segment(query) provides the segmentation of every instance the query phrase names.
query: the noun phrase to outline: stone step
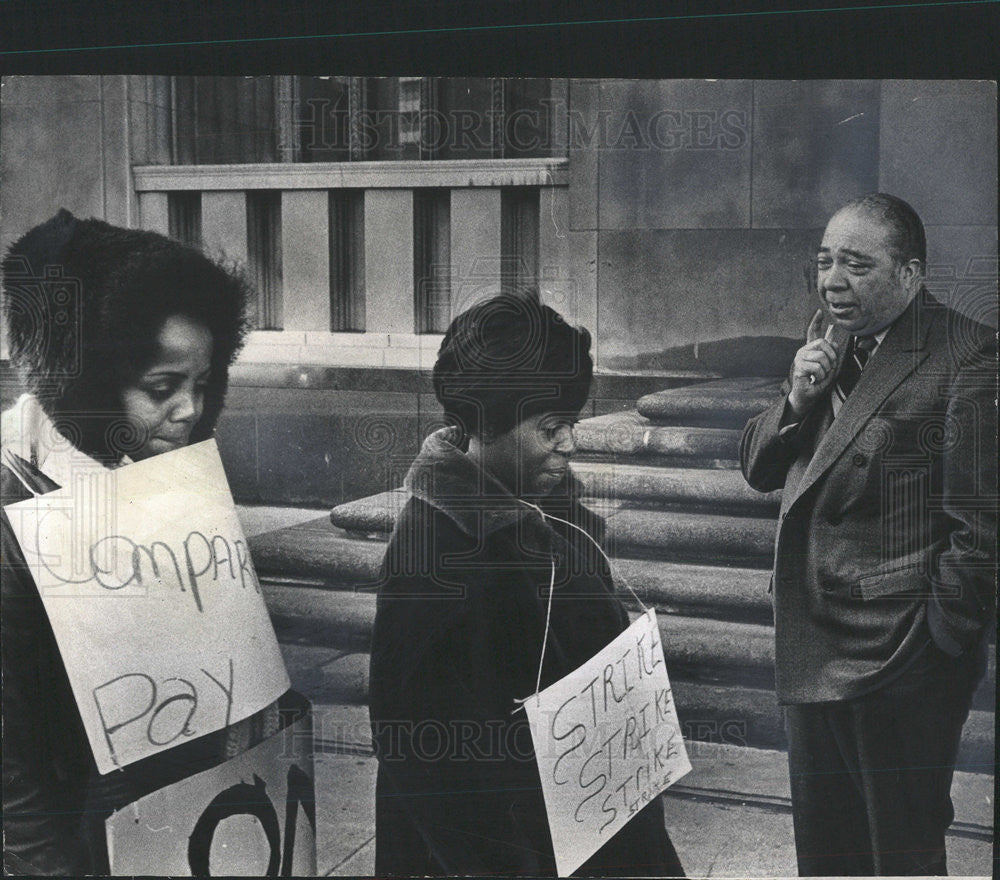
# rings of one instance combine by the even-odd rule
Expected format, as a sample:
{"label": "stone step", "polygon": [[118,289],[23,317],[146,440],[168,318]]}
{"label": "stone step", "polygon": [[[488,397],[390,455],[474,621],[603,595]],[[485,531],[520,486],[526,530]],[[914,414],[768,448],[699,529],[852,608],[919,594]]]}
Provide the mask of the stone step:
{"label": "stone step", "polygon": [[[667,656],[678,714],[686,740],[746,747],[787,749],[781,708],[772,689],[738,684],[709,683],[684,679],[682,670]],[[360,710],[368,702],[368,647],[352,650],[336,650],[282,641],[282,650],[294,687],[319,702],[341,704],[347,715],[355,706]],[[983,773],[992,772],[993,764],[994,711],[974,708],[964,726],[958,761],[960,769]],[[342,738],[347,733],[367,736],[364,724],[334,725],[326,733]]]}
{"label": "stone step", "polygon": [[[682,680],[671,669],[671,683],[684,736],[691,741],[719,742],[761,748],[786,748],[780,707],[772,690],[735,685],[707,684]],[[349,706],[365,706],[368,701],[368,652],[335,653],[311,646],[282,644],[282,650],[294,687],[304,693],[317,695],[315,699]]]}
{"label": "stone step", "polygon": [[620,557],[612,560],[614,578],[624,598],[628,592],[625,584],[637,593],[643,602],[667,613],[678,613],[691,616],[711,615],[720,620],[743,620],[773,624],[772,607],[769,593],[770,569],[693,564]]}
{"label": "stone step", "polygon": [[376,596],[374,591],[357,591],[277,583],[262,575],[261,582],[267,606],[279,640],[283,644],[317,646],[343,653],[369,652],[375,610]]}
{"label": "stone step", "polygon": [[[770,563],[776,526],[772,519],[657,510],[636,509],[625,503],[587,500],[588,505],[606,519],[607,531],[606,542],[611,556],[641,555],[676,561],[741,561],[754,567]],[[332,524],[351,533],[369,535],[390,532],[407,495],[404,490],[394,490],[338,506],[331,513]]]}
{"label": "stone step", "polygon": [[[749,744],[782,747],[781,716],[773,706],[773,630],[769,624],[768,569],[687,564],[650,559],[618,558],[613,563],[622,594],[626,580],[645,602],[659,609],[664,648],[686,720],[710,737],[726,731],[735,738],[742,729]],[[308,522],[255,536],[249,539],[283,650],[324,650],[329,661],[316,683],[331,700],[347,694],[360,703],[367,699],[367,658],[374,612],[377,576],[385,541],[349,537],[334,527],[326,516]],[[962,755],[965,762],[991,762],[995,662],[992,658],[989,673],[978,692],[964,738]],[[635,614],[636,603],[623,595]],[[652,515],[664,520],[662,511]]]}
{"label": "stone step", "polygon": [[782,380],[771,377],[741,377],[700,383],[651,393],[639,398],[637,405],[638,412],[657,424],[733,428],[741,430],[748,420],[771,405],[779,394]]}
{"label": "stone step", "polygon": [[[677,563],[651,559],[617,558],[613,560],[615,578],[624,595],[626,582],[645,602],[665,611],[704,616],[710,613],[722,619],[746,619],[770,623],[771,607],[768,591],[770,573],[767,569]],[[255,565],[261,577],[276,581],[319,584],[357,589],[374,589],[385,548],[383,541],[351,537],[332,525],[327,515],[297,526],[254,536],[250,540]]]}
{"label": "stone step", "polygon": [[[720,620],[659,612],[658,619],[664,653],[673,680],[703,685],[735,686],[773,691],[774,647],[773,627],[764,624]],[[343,654],[368,653],[377,597],[373,590],[334,590],[268,582],[265,578],[263,588],[279,640],[284,644],[316,646]],[[977,692],[974,705],[983,711],[994,707],[995,658],[991,658],[986,678]],[[633,620],[640,613],[634,603],[630,603]]]}
{"label": "stone step", "polygon": [[666,426],[658,425],[636,411],[628,410],[582,420],[575,425],[574,434],[578,451],[586,456],[619,460],[633,456],[648,461],[702,468],[713,467],[738,468],[740,430],[714,427]]}
{"label": "stone step", "polygon": [[[307,523],[250,538],[255,565],[262,579],[273,584],[291,584],[283,613],[291,613],[301,631],[319,633],[308,638],[321,639],[324,628],[337,625],[319,614],[311,624],[309,612],[293,613],[298,602],[318,601],[321,606],[349,616],[344,625],[360,634],[358,645],[367,645],[367,629],[352,617],[352,595],[373,595],[378,586],[378,573],[385,547],[384,541],[348,537],[332,525],[326,516]],[[651,559],[620,557],[612,559],[614,577],[624,601],[633,604],[628,586],[646,603],[665,615],[709,618],[725,630],[730,621],[771,626],[772,620],[769,592],[770,572],[767,568],[690,564]],[[980,698],[993,702],[989,689],[981,689]],[[995,659],[990,657],[990,670],[995,668]]]}
{"label": "stone step", "polygon": [[635,507],[680,506],[691,509],[734,510],[750,514],[776,516],[780,505],[781,492],[760,493],[750,487],[739,471],[726,469],[669,468],[627,463],[576,461],[570,465],[588,497],[624,502]]}
{"label": "stone step", "polygon": [[[671,614],[659,614],[658,618],[665,656],[673,676],[705,683],[733,682],[748,683],[767,688],[773,686],[774,644],[772,627],[755,623],[725,622],[703,617],[688,617]],[[370,591],[338,591],[275,583],[264,580],[265,594],[275,627],[282,643],[309,644],[347,652],[368,651],[375,611],[376,595]],[[634,606],[630,614],[633,619],[641,612]]]}
{"label": "stone step", "polygon": [[338,505],[330,512],[330,520],[333,525],[349,533],[365,535],[386,535],[391,532],[399,513],[408,500],[409,494],[405,489],[399,488]]}
{"label": "stone step", "polygon": [[303,524],[249,537],[248,541],[256,569],[261,576],[297,581],[316,581],[334,584],[362,585],[374,583],[385,551],[384,540],[366,540],[349,536],[333,526],[328,514]]}
{"label": "stone step", "polygon": [[[672,683],[679,717],[686,738],[743,745],[759,748],[787,749],[782,710],[773,691],[746,687],[694,683],[681,680]],[[958,767],[975,772],[991,772],[995,764],[994,747],[994,712],[973,708],[963,729],[958,758]]]}
{"label": "stone step", "polygon": [[723,559],[730,563],[758,567],[771,565],[776,524],[772,519],[667,511],[644,510],[593,503],[592,507],[606,519],[606,542],[612,556],[639,556],[667,561],[723,564]]}

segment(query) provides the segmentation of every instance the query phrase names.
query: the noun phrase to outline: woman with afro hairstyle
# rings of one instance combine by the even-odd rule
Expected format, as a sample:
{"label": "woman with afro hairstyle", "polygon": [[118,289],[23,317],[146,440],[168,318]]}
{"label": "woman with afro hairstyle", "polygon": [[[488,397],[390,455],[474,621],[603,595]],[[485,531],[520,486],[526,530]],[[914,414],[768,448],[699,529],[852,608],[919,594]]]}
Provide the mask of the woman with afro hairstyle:
{"label": "woman with afro hairstyle", "polygon": [[[375,874],[380,875],[556,875],[556,865],[529,727],[518,701],[554,682],[584,663],[621,633],[629,622],[600,549],[586,535],[601,540],[602,522],[578,501],[578,488],[567,466],[575,447],[572,428],[589,394],[592,377],[589,334],[540,303],[537,291],[517,289],[481,302],[454,318],[444,338],[433,373],[434,390],[449,424],[427,437],[404,482],[411,495],[397,522],[385,554],[372,641],[369,708],[377,757]],[[575,873],[580,876],[680,876],[683,870],[665,829],[662,805],[657,797]]]}
{"label": "woman with afro hairstyle", "polygon": [[[120,228],[95,219],[80,220],[63,210],[13,243],[4,260],[4,310],[12,359],[28,390],[3,416],[1,486],[4,505],[66,486],[80,470],[112,468],[210,437],[223,404],[229,369],[245,337],[248,290],[241,280],[197,251],[152,232]],[[38,593],[4,511],[2,521],[3,808],[5,869],[7,873],[69,875],[109,872],[102,827],[108,804],[123,805],[145,790],[169,781],[222,741],[207,736],[99,779],[59,650]]]}

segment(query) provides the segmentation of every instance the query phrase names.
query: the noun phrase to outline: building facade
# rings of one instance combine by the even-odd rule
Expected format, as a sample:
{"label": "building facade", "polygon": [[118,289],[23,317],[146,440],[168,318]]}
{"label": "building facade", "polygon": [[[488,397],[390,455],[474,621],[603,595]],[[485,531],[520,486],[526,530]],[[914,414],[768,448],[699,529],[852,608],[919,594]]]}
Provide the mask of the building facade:
{"label": "building facade", "polygon": [[426,376],[450,317],[508,281],[537,284],[545,301],[594,334],[598,375],[593,413],[630,405],[638,394],[693,377],[782,374],[814,308],[807,271],[826,219],[846,199],[879,188],[911,201],[928,226],[930,289],[965,312],[994,324],[997,302],[996,85],[988,82],[519,79],[515,78],[85,76],[5,77],[0,113],[0,246],[61,208],[180,237],[244,267],[256,289],[255,329],[237,367],[220,441],[232,446],[237,495],[248,501],[330,504],[386,487],[386,455],[407,459],[439,414]]}

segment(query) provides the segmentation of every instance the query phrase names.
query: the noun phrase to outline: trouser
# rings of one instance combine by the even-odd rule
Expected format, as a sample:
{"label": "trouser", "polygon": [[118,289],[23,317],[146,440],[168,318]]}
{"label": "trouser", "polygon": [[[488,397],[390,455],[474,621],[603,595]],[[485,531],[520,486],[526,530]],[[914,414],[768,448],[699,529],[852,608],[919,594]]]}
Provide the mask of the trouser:
{"label": "trouser", "polygon": [[794,829],[799,876],[836,875],[946,875],[945,834],[954,817],[950,789],[963,725],[968,715],[976,676],[967,659],[951,659],[930,642],[901,676],[871,694],[847,701],[787,706],[786,713]]}

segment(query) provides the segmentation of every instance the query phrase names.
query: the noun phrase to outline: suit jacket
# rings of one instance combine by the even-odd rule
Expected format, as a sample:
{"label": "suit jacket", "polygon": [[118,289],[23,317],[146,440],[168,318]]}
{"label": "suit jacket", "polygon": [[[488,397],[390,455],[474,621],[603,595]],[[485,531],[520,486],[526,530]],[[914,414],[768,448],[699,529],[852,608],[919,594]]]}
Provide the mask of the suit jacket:
{"label": "suit jacket", "polygon": [[749,484],[761,491],[784,489],[775,544],[773,591],[776,634],[776,686],[781,703],[801,703],[849,699],[874,690],[898,674],[931,639],[948,655],[980,658],[996,613],[996,332],[955,312],[922,291],[891,327],[834,420],[828,396],[820,400],[795,431],[781,435],[786,395],[748,423],[741,440],[741,466]]}

